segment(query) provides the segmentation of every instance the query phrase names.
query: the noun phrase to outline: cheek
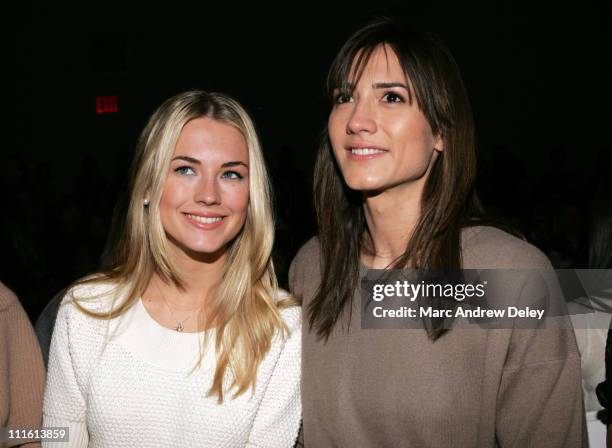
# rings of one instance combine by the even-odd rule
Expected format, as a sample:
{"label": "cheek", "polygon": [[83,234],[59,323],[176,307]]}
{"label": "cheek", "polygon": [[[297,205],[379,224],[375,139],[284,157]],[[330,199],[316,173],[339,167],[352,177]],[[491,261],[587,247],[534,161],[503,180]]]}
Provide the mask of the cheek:
{"label": "cheek", "polygon": [[246,214],[249,202],[249,192],[248,179],[244,179],[242,184],[227,187],[224,191],[224,204],[236,214]]}
{"label": "cheek", "polygon": [[340,152],[341,148],[341,140],[346,134],[345,129],[345,125],[341,115],[337,112],[332,112],[329,117],[328,122],[328,133],[330,141],[332,145],[333,150],[336,155]]}
{"label": "cheek", "polygon": [[434,138],[430,128],[426,121],[425,123],[413,123],[403,126],[399,125],[395,128],[394,133],[399,141],[403,142],[403,155],[419,160],[426,155],[428,159],[430,154],[434,149]]}
{"label": "cheek", "polygon": [[159,211],[161,216],[162,222],[166,217],[172,207],[176,205],[177,201],[177,189],[173,186],[171,182],[167,182],[164,188],[159,204]]}
{"label": "cheek", "polygon": [[185,181],[181,182],[176,179],[169,177],[166,182],[163,190],[160,202],[160,207],[164,206],[169,207],[175,205],[177,205],[185,199],[189,195],[189,191],[191,187],[189,183]]}

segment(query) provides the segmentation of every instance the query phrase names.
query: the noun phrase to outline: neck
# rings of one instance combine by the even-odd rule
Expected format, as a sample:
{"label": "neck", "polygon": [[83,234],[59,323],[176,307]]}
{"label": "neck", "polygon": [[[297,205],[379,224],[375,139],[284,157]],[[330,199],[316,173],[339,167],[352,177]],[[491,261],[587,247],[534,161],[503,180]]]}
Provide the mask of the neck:
{"label": "neck", "polygon": [[161,294],[174,310],[192,310],[204,307],[211,290],[221,281],[226,260],[226,253],[224,252],[216,256],[195,258],[181,250],[175,250],[173,254],[173,261],[182,282],[182,288],[161,279],[158,274],[154,273],[148,286],[147,291]]}
{"label": "neck", "polygon": [[386,268],[405,252],[408,242],[415,228],[421,213],[421,200],[422,190],[419,185],[407,184],[391,188],[381,192],[364,194],[365,199],[363,207],[369,234],[371,238],[374,253],[362,253],[361,257],[363,262],[368,266],[375,269]]}

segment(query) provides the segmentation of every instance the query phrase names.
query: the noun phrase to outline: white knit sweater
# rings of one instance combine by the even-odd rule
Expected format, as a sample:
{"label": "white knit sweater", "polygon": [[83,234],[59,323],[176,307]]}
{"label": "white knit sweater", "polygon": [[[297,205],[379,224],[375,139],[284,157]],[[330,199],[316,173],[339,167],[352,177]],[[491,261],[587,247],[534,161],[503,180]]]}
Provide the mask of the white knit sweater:
{"label": "white knit sweater", "polygon": [[[69,427],[70,441],[61,447],[246,447],[292,447],[297,436],[301,414],[300,387],[300,365],[301,323],[300,308],[294,306],[281,312],[291,332],[287,340],[276,336],[269,352],[259,367],[254,394],[251,390],[234,399],[227,395],[222,404],[218,404],[216,396],[205,396],[211,386],[215,367],[214,347],[205,351],[201,368],[191,373],[198,356],[201,333],[181,333],[165,328],[152,319],[140,301],[122,316],[109,322],[88,317],[66,299],[59,311],[52,338],[44,403],[44,427]],[[101,310],[110,305],[108,287],[101,286],[77,289],[76,297],[103,295],[86,306],[91,309]],[[43,443],[43,446],[59,446],[60,443]]]}

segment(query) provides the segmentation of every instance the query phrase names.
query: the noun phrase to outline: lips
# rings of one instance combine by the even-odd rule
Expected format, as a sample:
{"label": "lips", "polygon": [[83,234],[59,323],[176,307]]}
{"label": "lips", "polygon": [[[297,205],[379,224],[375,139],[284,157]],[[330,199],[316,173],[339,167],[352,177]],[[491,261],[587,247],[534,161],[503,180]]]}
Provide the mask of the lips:
{"label": "lips", "polygon": [[189,223],[199,229],[206,230],[211,230],[216,228],[222,225],[225,216],[220,215],[216,214],[208,214],[204,215],[189,213],[183,213]]}
{"label": "lips", "polygon": [[378,157],[388,152],[388,150],[373,145],[367,144],[353,144],[345,148],[349,154],[349,158],[356,160],[366,160]]}
{"label": "lips", "polygon": [[212,224],[218,222],[219,222],[224,218],[221,216],[203,216],[192,214],[186,214],[187,217],[198,222],[206,224]]}
{"label": "lips", "polygon": [[378,154],[386,152],[386,151],[375,148],[351,148],[351,153],[357,155],[369,155]]}

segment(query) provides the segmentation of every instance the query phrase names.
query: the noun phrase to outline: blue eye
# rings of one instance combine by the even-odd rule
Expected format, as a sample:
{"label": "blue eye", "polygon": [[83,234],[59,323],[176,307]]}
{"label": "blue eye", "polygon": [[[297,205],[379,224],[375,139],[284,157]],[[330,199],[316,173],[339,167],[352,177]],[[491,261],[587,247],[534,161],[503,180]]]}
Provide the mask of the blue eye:
{"label": "blue eye", "polygon": [[173,171],[181,175],[194,175],[195,173],[193,169],[189,166],[182,166],[178,167]]}
{"label": "blue eye", "polygon": [[222,178],[227,179],[238,180],[243,179],[243,176],[239,173],[235,171],[227,171],[222,174]]}
{"label": "blue eye", "polygon": [[386,102],[393,103],[401,103],[405,102],[404,98],[399,94],[394,92],[388,92],[383,96],[383,100]]}

